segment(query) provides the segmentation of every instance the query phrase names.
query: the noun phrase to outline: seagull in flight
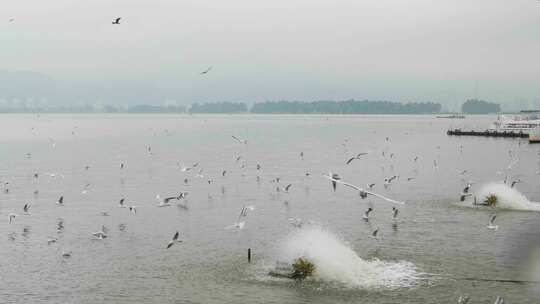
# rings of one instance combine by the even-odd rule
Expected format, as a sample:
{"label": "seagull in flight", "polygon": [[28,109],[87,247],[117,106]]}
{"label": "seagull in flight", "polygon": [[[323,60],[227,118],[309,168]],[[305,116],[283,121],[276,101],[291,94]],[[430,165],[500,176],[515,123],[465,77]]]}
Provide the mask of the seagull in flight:
{"label": "seagull in flight", "polygon": [[465,194],[469,193],[470,187],[471,189],[472,183],[470,182],[468,182],[466,186],[463,190],[464,195]]}
{"label": "seagull in flight", "polygon": [[354,189],[358,191],[361,198],[364,199],[369,195],[374,196],[392,203],[399,204],[403,205],[405,202],[393,200],[382,195],[369,191],[366,190],[351,184],[342,181],[334,178],[330,175],[325,175],[323,174],[324,177],[331,180],[334,183],[338,183]]}
{"label": "seagull in flight", "polygon": [[286,186],[282,188],[278,187],[276,187],[276,189],[279,193],[280,190],[282,190],[287,193],[288,193],[290,188],[293,185],[291,184],[287,184]]}
{"label": "seagull in flight", "polygon": [[398,213],[399,211],[396,207],[392,207],[392,220],[395,220],[393,221],[397,220]]}
{"label": "seagull in flight", "polygon": [[369,215],[373,210],[374,209],[370,207],[364,212],[363,217],[363,218],[365,221],[369,221]]}
{"label": "seagull in flight", "polygon": [[371,233],[371,237],[377,239],[379,228],[377,228]]}
{"label": "seagull in flight", "polygon": [[238,142],[243,144],[247,144],[247,140],[245,139],[241,139],[233,135],[232,138],[236,140]]}
{"label": "seagull in flight", "polygon": [[26,203],[23,208],[23,211],[26,213],[24,214],[29,214],[30,204],[28,203]]}
{"label": "seagull in flight", "polygon": [[491,215],[487,228],[491,230],[498,230],[498,225],[494,225],[494,222],[496,218],[496,214],[492,214],[494,215]]}
{"label": "seagull in flight", "polygon": [[125,203],[124,205],[125,199],[126,198],[121,198],[119,202],[119,207],[122,208],[126,208]]}
{"label": "seagull in flight", "polygon": [[384,183],[385,188],[387,188],[391,183],[394,179],[399,178],[397,177],[399,176],[395,175],[388,178],[385,178]]}
{"label": "seagull in flight", "polygon": [[204,179],[204,177],[203,173],[204,169],[202,168],[201,167],[196,175],[196,177],[201,178],[199,179]]}
{"label": "seagull in flight", "polygon": [[166,249],[168,249],[172,247],[175,243],[180,243],[183,241],[178,239],[179,237],[179,233],[177,230],[176,232],[173,236],[173,237],[169,242],[167,245]]}
{"label": "seagull in flight", "polygon": [[242,217],[247,217],[248,213],[248,211],[252,211],[256,209],[255,208],[254,206],[245,206],[245,204],[242,208],[237,220],[233,225],[226,227],[229,228],[234,228],[243,229],[245,226],[246,221],[241,221]]}
{"label": "seagull in flight", "polygon": [[471,196],[473,195],[470,193],[464,193],[462,194],[461,194],[460,198],[460,202],[461,202],[465,201],[466,197]]}
{"label": "seagull in flight", "polygon": [[348,165],[353,161],[357,159],[362,159],[360,158],[364,155],[365,155],[369,154],[366,152],[362,152],[364,153],[359,153],[355,156],[352,157],[347,160],[346,164]]}
{"label": "seagull in flight", "polygon": [[178,166],[182,172],[186,172],[191,170],[195,168],[200,164],[198,162],[194,164],[190,167],[185,167],[179,163],[177,163]]}
{"label": "seagull in flight", "polygon": [[327,175],[323,174],[323,176],[331,180],[332,187],[334,192],[336,191],[338,181],[342,180],[341,179],[341,178],[337,173],[333,173],[329,172]]}
{"label": "seagull in flight", "polygon": [[301,218],[295,217],[293,218],[289,218],[288,220],[293,227],[298,228],[302,228],[303,224],[303,222]]}
{"label": "seagull in flight", "polygon": [[159,194],[156,195],[156,199],[161,200],[159,204],[156,206],[161,207],[163,207],[170,206],[172,200],[176,200],[178,201],[185,198],[187,194],[187,192],[181,192],[178,196],[174,196],[163,198],[162,201]]}
{"label": "seagull in flight", "polygon": [[56,203],[58,205],[63,206],[64,204],[64,198],[65,197],[61,196]]}
{"label": "seagull in flight", "polygon": [[112,24],[119,25],[120,23],[121,17],[118,17],[114,20],[113,20]]}
{"label": "seagull in flight", "polygon": [[92,185],[89,183],[87,183],[81,192],[81,194],[87,194],[88,192],[88,188]]}
{"label": "seagull in flight", "polygon": [[17,214],[13,213],[10,213],[8,217],[9,217],[9,223],[11,224],[14,220],[16,218]]}
{"label": "seagull in flight", "polygon": [[136,210],[137,206],[129,206],[129,211],[133,213],[134,214],[136,214],[137,211]]}
{"label": "seagull in flight", "polygon": [[93,235],[95,238],[101,240],[107,238],[106,230],[105,226],[102,226],[102,229],[99,231],[94,232]]}
{"label": "seagull in flight", "polygon": [[214,67],[211,66],[209,67],[205,70],[200,73],[202,75],[209,73],[212,69]]}

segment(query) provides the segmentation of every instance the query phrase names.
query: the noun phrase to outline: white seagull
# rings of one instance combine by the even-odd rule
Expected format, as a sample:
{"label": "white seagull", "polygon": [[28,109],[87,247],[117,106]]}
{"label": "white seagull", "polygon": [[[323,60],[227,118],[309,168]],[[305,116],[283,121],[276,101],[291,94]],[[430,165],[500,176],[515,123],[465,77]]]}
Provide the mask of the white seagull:
{"label": "white seagull", "polygon": [[160,200],[160,203],[156,206],[160,207],[164,207],[171,206],[171,201],[174,200],[180,200],[186,197],[187,193],[188,192],[182,192],[177,196],[167,197],[161,200],[160,195],[158,194],[156,195],[156,199]]}
{"label": "white seagull", "polygon": [[369,195],[371,195],[387,201],[393,203],[402,205],[406,203],[405,202],[393,200],[382,195],[369,191],[366,190],[351,184],[342,181],[334,178],[330,175],[327,175],[323,174],[324,177],[331,180],[334,183],[339,183],[359,191],[359,194],[362,199],[364,199]]}
{"label": "white seagull", "polygon": [[363,153],[358,153],[357,155],[350,158],[346,161],[347,166],[348,165],[353,161],[357,159],[361,159],[361,157],[368,154],[367,152],[361,152]]}
{"label": "white seagull", "polygon": [[179,237],[179,233],[177,230],[176,232],[173,236],[173,237],[169,242],[166,248],[167,249],[169,249],[171,247],[176,243],[180,243],[183,241],[178,239]]}
{"label": "white seagull", "polygon": [[194,164],[190,167],[186,167],[182,165],[179,163],[177,163],[178,166],[182,172],[186,172],[195,168],[200,164],[198,162]]}
{"label": "white seagull", "polygon": [[393,221],[397,220],[398,213],[399,211],[396,207],[392,207],[392,220],[395,220]]}
{"label": "white seagull", "polygon": [[377,239],[378,235],[379,228],[377,228],[371,233],[371,237]]}
{"label": "white seagull", "polygon": [[99,231],[94,232],[93,235],[95,238],[101,240],[107,238],[107,235],[105,231],[107,229],[103,226],[102,225],[102,229]]}
{"label": "white seagull", "polygon": [[206,74],[211,71],[213,67],[211,66],[209,67],[205,70],[200,73],[202,75]]}
{"label": "white seagull", "polygon": [[498,230],[498,225],[494,225],[494,222],[496,218],[496,214],[492,214],[494,215],[491,215],[487,228],[493,230]]}
{"label": "white seagull", "polygon": [[236,222],[232,225],[227,227],[228,228],[234,228],[243,229],[245,226],[245,221],[241,221],[242,217],[246,217],[248,215],[248,211],[252,211],[256,209],[255,208],[254,206],[243,206]]}
{"label": "white seagull", "polygon": [[373,210],[370,206],[364,213],[363,215],[363,219],[367,221],[369,220],[369,215]]}
{"label": "white seagull", "polygon": [[236,140],[238,142],[243,144],[247,144],[247,140],[245,139],[241,139],[233,135],[232,138]]}

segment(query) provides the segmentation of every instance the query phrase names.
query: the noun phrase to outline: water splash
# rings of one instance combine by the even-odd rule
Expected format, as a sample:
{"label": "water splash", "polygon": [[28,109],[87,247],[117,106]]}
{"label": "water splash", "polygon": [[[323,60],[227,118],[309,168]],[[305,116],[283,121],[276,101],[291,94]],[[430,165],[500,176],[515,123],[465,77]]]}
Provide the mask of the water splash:
{"label": "water splash", "polygon": [[530,202],[524,195],[514,188],[512,188],[507,185],[503,183],[488,183],[480,188],[480,190],[474,195],[477,197],[477,201],[480,203],[484,201],[486,197],[492,194],[498,197],[498,201],[496,207],[500,209],[520,210],[525,211],[535,211],[540,212],[540,203]]}
{"label": "water splash", "polygon": [[406,261],[388,262],[375,259],[367,261],[359,257],[346,243],[330,232],[320,227],[309,227],[294,231],[286,240],[279,253],[279,261],[290,263],[300,257],[305,257],[315,264],[316,269],[313,280],[328,283],[336,283],[349,288],[379,289],[377,288],[392,289],[414,286],[420,277],[414,264]]}

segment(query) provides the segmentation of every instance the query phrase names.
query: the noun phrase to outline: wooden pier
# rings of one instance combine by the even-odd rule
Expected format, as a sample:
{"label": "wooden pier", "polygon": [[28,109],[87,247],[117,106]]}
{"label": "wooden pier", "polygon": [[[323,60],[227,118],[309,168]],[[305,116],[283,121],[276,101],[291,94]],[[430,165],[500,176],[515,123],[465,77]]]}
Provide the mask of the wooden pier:
{"label": "wooden pier", "polygon": [[459,129],[447,130],[447,135],[462,136],[474,136],[493,137],[516,138],[529,138],[529,134],[521,132],[505,131],[494,131],[490,130],[480,131],[475,131],[473,130],[467,131]]}

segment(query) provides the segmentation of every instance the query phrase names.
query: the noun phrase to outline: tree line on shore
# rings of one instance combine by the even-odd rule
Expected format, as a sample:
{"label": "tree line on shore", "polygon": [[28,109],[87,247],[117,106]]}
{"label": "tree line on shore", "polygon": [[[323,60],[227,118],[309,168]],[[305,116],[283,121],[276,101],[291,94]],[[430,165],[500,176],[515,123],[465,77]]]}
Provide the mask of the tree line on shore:
{"label": "tree line on shore", "polygon": [[[339,101],[317,101],[309,102],[280,100],[282,101],[269,101],[253,104],[250,108],[247,103],[239,102],[194,103],[191,107],[179,105],[136,105],[127,107],[103,106],[98,107],[89,105],[42,108],[28,108],[24,107],[10,108],[0,107],[0,113],[118,113],[226,113],[230,114],[239,113],[270,114],[433,114],[440,113],[442,109],[441,104],[432,102],[420,102],[402,103],[386,101],[353,100]],[[462,112],[468,114],[478,114],[497,113],[501,111],[499,104],[491,103],[481,100],[469,99],[462,106]]]}
{"label": "tree line on shore", "polygon": [[428,102],[422,103],[408,103],[404,104],[395,102],[383,101],[357,101],[353,100],[341,101],[317,101],[313,102],[291,101],[286,101],[268,101],[260,103],[256,103],[250,108],[244,103],[227,102],[207,103],[202,105],[194,104],[189,111],[192,113],[243,113],[266,114],[420,114],[439,113],[442,108],[440,104]]}

